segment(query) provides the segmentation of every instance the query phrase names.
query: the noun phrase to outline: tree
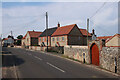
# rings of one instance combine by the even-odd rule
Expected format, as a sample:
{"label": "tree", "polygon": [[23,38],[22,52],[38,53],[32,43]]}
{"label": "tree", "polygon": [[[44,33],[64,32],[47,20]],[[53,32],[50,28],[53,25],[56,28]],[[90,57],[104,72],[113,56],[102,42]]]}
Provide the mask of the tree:
{"label": "tree", "polygon": [[23,35],[20,35],[16,38],[18,39],[16,44],[19,45],[21,45],[21,40],[23,37]]}
{"label": "tree", "polygon": [[16,38],[18,39],[22,39],[23,37],[23,35],[20,35]]}

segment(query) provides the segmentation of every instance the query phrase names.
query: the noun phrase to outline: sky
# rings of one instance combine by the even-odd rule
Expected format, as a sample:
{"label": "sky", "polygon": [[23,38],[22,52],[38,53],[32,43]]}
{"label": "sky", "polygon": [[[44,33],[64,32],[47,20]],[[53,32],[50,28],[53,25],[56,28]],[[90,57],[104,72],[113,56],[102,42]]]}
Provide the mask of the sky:
{"label": "sky", "polygon": [[[90,18],[90,20],[89,32],[92,32],[92,29],[95,29],[95,32],[97,36],[110,36],[115,34],[118,33],[118,3],[116,2],[105,2],[107,3],[101,2],[25,2],[25,0],[22,2],[2,2],[2,31],[3,37],[8,37],[6,36],[10,35],[10,31],[13,31],[13,36],[16,37],[19,35],[25,35],[27,31],[35,30],[36,31],[44,31],[45,29],[45,13],[48,12],[49,26],[49,28],[54,27],[56,27],[58,22],[59,22],[61,26],[63,26],[73,24],[77,24],[78,27],[84,29],[88,28],[87,27],[87,18],[89,18]],[[94,13],[102,6],[103,6],[96,14]],[[94,15],[91,19],[90,17],[93,15]],[[102,5],[105,4],[104,6]]]}

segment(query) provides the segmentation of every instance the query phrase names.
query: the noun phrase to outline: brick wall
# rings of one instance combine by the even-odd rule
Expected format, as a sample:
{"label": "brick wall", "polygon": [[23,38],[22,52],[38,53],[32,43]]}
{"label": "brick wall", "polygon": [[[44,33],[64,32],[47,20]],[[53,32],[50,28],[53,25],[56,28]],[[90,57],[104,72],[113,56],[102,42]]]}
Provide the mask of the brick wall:
{"label": "brick wall", "polygon": [[[54,47],[57,43],[58,42],[60,46],[64,46],[67,45],[67,35],[63,36],[59,36],[51,37],[51,46]],[[62,37],[64,37],[64,40],[62,40]],[[54,42],[53,40],[54,37]],[[58,40],[56,39],[59,38]]]}
{"label": "brick wall", "polygon": [[[42,43],[43,41],[46,47],[47,45],[47,37],[40,37],[39,36],[38,41],[39,45],[43,44]],[[51,38],[52,37],[48,36],[48,46],[51,46]],[[41,38],[41,40],[39,39]]]}

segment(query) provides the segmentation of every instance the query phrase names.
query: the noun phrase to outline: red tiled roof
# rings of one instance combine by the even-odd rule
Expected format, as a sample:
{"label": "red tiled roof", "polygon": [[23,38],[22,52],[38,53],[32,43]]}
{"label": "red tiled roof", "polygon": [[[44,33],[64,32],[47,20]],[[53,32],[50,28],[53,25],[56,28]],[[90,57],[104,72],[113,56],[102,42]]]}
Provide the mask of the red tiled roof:
{"label": "red tiled roof", "polygon": [[[28,31],[28,32],[31,38],[32,37],[39,37],[42,32],[32,31]],[[21,39],[26,39],[24,38],[28,35],[26,33],[26,35]]]}
{"label": "red tiled roof", "polygon": [[52,36],[62,35],[66,35],[69,34],[69,33],[73,28],[76,24],[71,24],[73,25],[62,26],[64,27],[58,27],[54,33],[53,32]]}
{"label": "red tiled roof", "polygon": [[8,40],[8,38],[4,38],[3,40]]}
{"label": "red tiled roof", "polygon": [[[87,30],[85,29],[80,29],[81,32],[83,36],[87,36]],[[90,32],[89,34],[88,32],[88,36],[91,36]]]}
{"label": "red tiled roof", "polygon": [[120,37],[120,34],[116,34],[113,36],[107,36],[97,37],[97,40],[103,39],[107,40],[104,42],[108,43],[106,42],[110,41],[113,37],[118,36]]}
{"label": "red tiled roof", "polygon": [[26,33],[26,35],[21,39],[26,39],[24,38],[28,35]]}
{"label": "red tiled roof", "polygon": [[39,37],[42,32],[32,31],[28,31],[31,38],[32,37]]}
{"label": "red tiled roof", "polygon": [[112,36],[107,40],[106,39],[106,43],[114,37],[116,36],[120,37],[120,34],[114,34],[116,35]]}
{"label": "red tiled roof", "polygon": [[103,39],[105,39],[106,40],[111,38],[113,36],[100,36],[102,37],[97,37],[98,40]]}

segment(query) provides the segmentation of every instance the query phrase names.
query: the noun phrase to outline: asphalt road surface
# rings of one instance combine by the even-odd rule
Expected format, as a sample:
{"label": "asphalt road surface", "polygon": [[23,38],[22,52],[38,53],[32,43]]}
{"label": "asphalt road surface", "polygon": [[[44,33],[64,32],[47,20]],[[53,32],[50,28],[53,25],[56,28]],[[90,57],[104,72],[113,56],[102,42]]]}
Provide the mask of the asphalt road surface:
{"label": "asphalt road surface", "polygon": [[[34,51],[29,51],[24,49],[8,48],[3,48],[3,51],[11,52],[7,57],[5,56],[2,58],[7,60],[3,60],[3,62],[4,66],[11,67],[16,70],[10,72],[8,70],[7,75],[11,76],[9,75],[14,75],[19,78],[115,78],[117,77],[109,73],[92,68],[86,67],[85,65],[79,64],[69,60],[46,54]],[[13,59],[7,59],[10,58],[11,55]],[[10,63],[9,65],[7,64]],[[16,67],[12,67],[14,66]]]}

